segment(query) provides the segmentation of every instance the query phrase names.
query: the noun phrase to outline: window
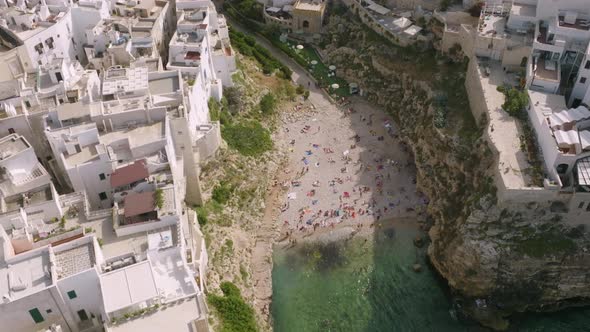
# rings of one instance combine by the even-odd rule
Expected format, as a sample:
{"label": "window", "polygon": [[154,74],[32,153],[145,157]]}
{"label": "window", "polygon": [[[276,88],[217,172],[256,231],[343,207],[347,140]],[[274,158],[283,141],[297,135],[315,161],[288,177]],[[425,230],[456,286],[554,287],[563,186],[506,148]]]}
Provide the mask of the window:
{"label": "window", "polygon": [[77,313],[81,321],[85,321],[88,320],[88,316],[85,311],[86,310],[80,310],[78,311],[77,312]]}
{"label": "window", "polygon": [[50,49],[54,49],[54,39],[51,37],[49,37],[45,42],[46,44],[49,48]]}
{"label": "window", "polygon": [[47,314],[51,314],[52,313],[52,309],[47,309],[46,312]]}
{"label": "window", "polygon": [[73,290],[72,290],[68,292],[67,293],[69,299],[73,299],[77,298],[77,295],[75,291]]}
{"label": "window", "polygon": [[40,323],[44,321],[44,319],[40,312],[37,308],[36,308],[29,310],[29,314],[30,314],[35,323]]}
{"label": "window", "polygon": [[306,20],[304,20],[303,23],[303,28],[309,28],[309,22]]}
{"label": "window", "polygon": [[100,180],[105,180],[106,178],[105,174],[104,173],[100,173],[99,176]]}
{"label": "window", "polygon": [[567,172],[569,165],[567,164],[559,164],[556,168],[557,172],[560,174],[565,174]]}
{"label": "window", "polygon": [[581,76],[580,81],[581,84],[585,84],[586,82],[586,77],[582,77]]}
{"label": "window", "polygon": [[587,60],[584,68],[586,69],[590,69],[590,60]]}
{"label": "window", "polygon": [[29,108],[31,107],[31,105],[29,101],[27,99],[25,102],[26,107]]}
{"label": "window", "polygon": [[8,130],[9,134],[14,134],[15,132],[14,128],[9,128]]}
{"label": "window", "polygon": [[584,202],[580,202],[578,206],[578,209],[582,209],[584,205]]}
{"label": "window", "polygon": [[42,43],[40,43],[34,46],[35,49],[39,55],[43,54],[43,47]]}
{"label": "window", "polygon": [[105,192],[101,192],[100,194],[99,192],[99,196],[100,200],[106,200],[107,198],[107,194]]}

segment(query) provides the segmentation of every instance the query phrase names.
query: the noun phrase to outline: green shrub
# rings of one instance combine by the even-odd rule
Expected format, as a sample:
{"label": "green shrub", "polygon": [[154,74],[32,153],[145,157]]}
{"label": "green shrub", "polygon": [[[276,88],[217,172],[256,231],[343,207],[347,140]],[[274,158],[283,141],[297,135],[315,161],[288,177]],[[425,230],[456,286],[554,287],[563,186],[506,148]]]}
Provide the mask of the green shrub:
{"label": "green shrub", "polygon": [[205,226],[208,222],[208,211],[203,207],[196,207],[195,210],[197,214],[197,216],[198,222],[201,227]]}
{"label": "green shrub", "polygon": [[227,142],[229,147],[238,150],[239,153],[246,156],[258,156],[271,149],[273,146],[269,131],[262,126],[258,121],[252,120],[247,120],[236,123],[224,125],[221,130],[223,139]]}
{"label": "green shrub", "polygon": [[153,196],[154,200],[154,203],[157,208],[160,209],[162,208],[164,203],[163,190],[161,189],[156,189],[154,192]]}
{"label": "green shrub", "polygon": [[214,187],[212,194],[212,199],[220,204],[224,204],[228,202],[231,197],[232,191],[233,193],[233,187],[227,183],[223,182],[218,185]]}
{"label": "green shrub", "polygon": [[219,121],[220,119],[221,108],[221,104],[218,102],[212,97],[208,100],[208,106],[211,119],[211,121]]}
{"label": "green shrub", "polygon": [[240,291],[237,286],[230,282],[222,282],[220,287],[224,295],[221,296],[210,294],[207,299],[210,305],[214,307],[220,317],[221,323],[221,327],[220,331],[225,332],[253,332],[257,331],[257,328],[253,309],[245,302],[241,295]]}
{"label": "green shrub", "polygon": [[529,101],[526,92],[515,88],[508,88],[500,86],[496,89],[505,94],[505,101],[502,106],[505,111],[512,116],[517,117],[523,117],[523,112]]}
{"label": "green shrub", "polygon": [[304,94],[305,90],[304,86],[301,84],[299,84],[296,89],[296,93],[300,95]]}
{"label": "green shrub", "polygon": [[272,93],[266,93],[268,94],[264,95],[260,101],[259,106],[263,114],[272,114],[275,110],[277,102],[276,99]]}

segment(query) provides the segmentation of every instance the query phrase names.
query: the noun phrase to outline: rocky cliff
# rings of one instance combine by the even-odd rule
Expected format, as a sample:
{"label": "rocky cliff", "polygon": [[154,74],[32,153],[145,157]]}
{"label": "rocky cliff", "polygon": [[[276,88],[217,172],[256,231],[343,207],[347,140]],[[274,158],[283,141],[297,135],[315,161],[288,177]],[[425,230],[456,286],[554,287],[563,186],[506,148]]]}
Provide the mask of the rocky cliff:
{"label": "rocky cliff", "polygon": [[494,162],[493,154],[482,137],[483,125],[478,128],[470,112],[464,85],[465,64],[457,64],[428,50],[402,49],[391,45],[351,17],[332,17],[328,25],[328,37],[321,55],[339,68],[338,73],[349,81],[358,83],[369,101],[385,108],[396,120],[400,136],[413,150],[418,171],[418,188],[430,198],[429,211],[431,218],[429,255],[434,268],[447,280],[457,298],[458,309],[464,314],[496,329],[505,329],[508,325],[507,317],[513,312],[555,310],[569,306],[586,304],[590,298],[590,256],[587,252],[589,241],[588,232],[582,227],[569,226],[563,218],[563,207],[533,202],[510,206],[500,206],[497,202],[496,191],[489,171]]}

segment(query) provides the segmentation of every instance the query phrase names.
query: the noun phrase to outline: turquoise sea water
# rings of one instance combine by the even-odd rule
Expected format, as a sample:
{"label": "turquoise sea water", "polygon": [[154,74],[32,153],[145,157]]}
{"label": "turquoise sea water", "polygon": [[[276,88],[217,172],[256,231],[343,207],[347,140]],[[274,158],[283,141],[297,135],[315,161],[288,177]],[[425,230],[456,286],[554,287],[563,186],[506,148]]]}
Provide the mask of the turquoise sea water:
{"label": "turquoise sea water", "polygon": [[[273,295],[272,312],[275,331],[488,331],[473,323],[460,321],[454,318],[451,301],[442,282],[426,266],[424,249],[416,249],[411,242],[418,232],[411,227],[399,226],[379,232],[373,238],[359,238],[343,243],[320,246],[304,246],[287,250],[276,249],[273,273]],[[510,331],[590,331],[590,309],[567,311],[549,315],[525,315],[514,318]],[[415,273],[411,268],[417,262],[423,266],[422,273]]]}

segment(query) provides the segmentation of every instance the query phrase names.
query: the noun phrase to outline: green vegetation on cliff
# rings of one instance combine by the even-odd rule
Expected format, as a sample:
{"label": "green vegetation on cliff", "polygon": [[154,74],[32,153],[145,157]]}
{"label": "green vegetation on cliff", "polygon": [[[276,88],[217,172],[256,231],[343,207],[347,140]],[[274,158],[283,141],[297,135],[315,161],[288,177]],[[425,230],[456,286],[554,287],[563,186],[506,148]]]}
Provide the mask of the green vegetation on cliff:
{"label": "green vegetation on cliff", "polygon": [[246,120],[233,124],[225,125],[222,129],[222,136],[231,148],[238,150],[242,155],[256,157],[271,149],[273,145],[269,131],[263,127],[259,122],[252,120]]}
{"label": "green vegetation on cliff", "polygon": [[253,332],[257,331],[257,328],[253,310],[244,300],[238,287],[230,282],[222,282],[220,286],[223,293],[223,296],[212,294],[207,295],[207,301],[215,308],[221,320],[221,332]]}
{"label": "green vegetation on cliff", "polygon": [[519,252],[535,258],[540,258],[547,255],[560,255],[572,252],[577,248],[575,241],[561,233],[555,232],[543,232],[545,233],[536,234],[519,241],[516,244],[516,250]]}

